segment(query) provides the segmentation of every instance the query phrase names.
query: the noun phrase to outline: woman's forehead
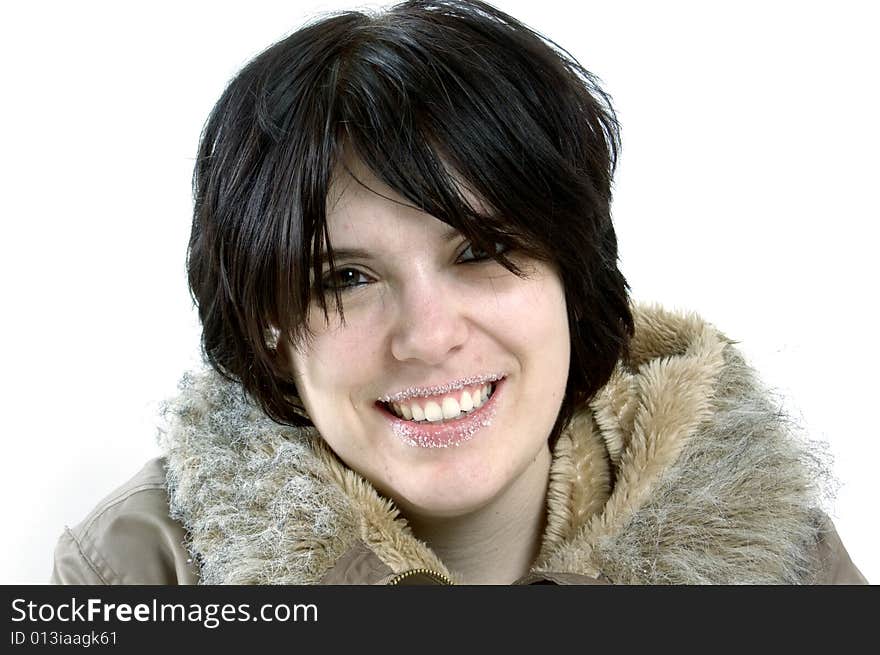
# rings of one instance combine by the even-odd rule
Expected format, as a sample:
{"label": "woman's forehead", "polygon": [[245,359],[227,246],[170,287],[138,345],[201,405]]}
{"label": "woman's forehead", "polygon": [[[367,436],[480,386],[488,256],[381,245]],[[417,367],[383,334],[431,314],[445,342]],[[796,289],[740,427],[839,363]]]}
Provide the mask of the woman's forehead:
{"label": "woman's forehead", "polygon": [[380,204],[380,201],[391,202],[418,209],[398,192],[389,186],[368,167],[360,158],[348,156],[336,167],[327,198],[327,216],[329,224],[331,218],[337,218],[347,208],[353,205],[359,205]]}
{"label": "woman's forehead", "polygon": [[409,204],[395,201],[366,189],[359,189],[341,200],[327,215],[327,228],[336,259],[349,255],[363,256],[367,251],[401,250],[405,252],[415,252],[422,243],[446,243],[460,235],[460,230]]}
{"label": "woman's forehead", "polygon": [[[340,166],[334,178],[328,198],[326,218],[328,231],[335,251],[337,243],[355,247],[357,239],[366,238],[380,240],[393,237],[393,232],[400,231],[420,234],[421,238],[435,238],[444,242],[453,238],[460,233],[456,228],[425,212],[385,183],[360,159],[352,158]],[[471,193],[468,200],[475,198]]]}

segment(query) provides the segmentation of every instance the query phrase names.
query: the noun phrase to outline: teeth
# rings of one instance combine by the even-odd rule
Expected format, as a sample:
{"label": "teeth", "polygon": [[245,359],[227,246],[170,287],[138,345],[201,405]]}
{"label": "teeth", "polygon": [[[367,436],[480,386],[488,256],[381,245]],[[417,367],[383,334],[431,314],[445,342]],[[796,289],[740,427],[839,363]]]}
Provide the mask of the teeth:
{"label": "teeth", "polygon": [[443,413],[440,406],[436,402],[430,401],[425,404],[424,414],[426,419],[431,422],[439,421],[443,419]]}
{"label": "teeth", "polygon": [[472,392],[462,391],[460,399],[445,398],[440,405],[435,401],[426,401],[423,406],[417,402],[388,403],[391,410],[398,416],[407,420],[437,422],[443,420],[455,419],[482,406],[488,398],[492,387],[491,383],[482,386]]}
{"label": "teeth", "polygon": [[442,403],[442,414],[444,419],[449,419],[458,417],[461,410],[458,402],[453,398],[445,398]]}

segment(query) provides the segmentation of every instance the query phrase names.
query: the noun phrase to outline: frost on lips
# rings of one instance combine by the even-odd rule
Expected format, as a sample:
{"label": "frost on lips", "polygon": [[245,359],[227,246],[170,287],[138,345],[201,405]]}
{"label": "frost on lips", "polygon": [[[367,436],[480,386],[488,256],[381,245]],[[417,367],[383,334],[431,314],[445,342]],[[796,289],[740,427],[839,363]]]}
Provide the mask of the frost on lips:
{"label": "frost on lips", "polygon": [[480,408],[492,394],[495,387],[494,382],[476,385],[470,385],[460,390],[440,395],[434,395],[429,398],[415,397],[398,402],[385,402],[384,406],[392,413],[400,418],[417,422],[422,421],[436,422],[456,419]]}
{"label": "frost on lips", "polygon": [[495,389],[494,383],[504,377],[499,374],[473,376],[440,386],[428,387],[414,387],[378,399],[392,414],[408,421],[426,421],[433,422],[454,419],[480,408],[492,394]]}

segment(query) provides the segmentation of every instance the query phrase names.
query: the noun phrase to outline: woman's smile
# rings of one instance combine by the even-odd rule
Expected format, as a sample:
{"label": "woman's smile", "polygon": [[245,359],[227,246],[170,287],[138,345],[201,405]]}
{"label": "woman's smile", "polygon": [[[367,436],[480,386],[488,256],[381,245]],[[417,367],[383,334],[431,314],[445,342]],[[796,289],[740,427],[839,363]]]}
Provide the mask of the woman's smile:
{"label": "woman's smile", "polygon": [[487,382],[481,385],[471,385],[461,390],[445,394],[407,400],[390,404],[377,401],[376,406],[389,424],[394,435],[409,446],[425,448],[443,448],[460,445],[472,439],[484,429],[491,426],[499,405],[499,399],[505,380],[501,379],[494,382]]}

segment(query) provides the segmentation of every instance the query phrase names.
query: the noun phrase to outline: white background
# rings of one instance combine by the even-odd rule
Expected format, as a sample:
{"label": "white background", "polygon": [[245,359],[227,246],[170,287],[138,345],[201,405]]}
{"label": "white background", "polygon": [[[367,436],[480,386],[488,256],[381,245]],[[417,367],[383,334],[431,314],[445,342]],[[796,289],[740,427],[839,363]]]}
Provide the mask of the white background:
{"label": "white background", "polygon": [[[876,503],[879,499],[877,404],[877,240],[880,133],[878,11],[872,2],[500,2],[496,4],[554,39],[601,77],[619,112],[624,144],[614,207],[623,267],[637,298],[698,311],[734,339],[813,437],[829,441],[841,486],[830,512],[854,561],[871,582],[880,580]],[[352,4],[289,1],[283,2],[37,2],[4,4],[0,18],[0,134],[2,319],[2,515],[4,556],[0,562],[0,583],[41,583],[49,577],[56,538],[159,450],[155,443],[156,403],[173,392],[181,372],[198,361],[198,322],[185,285],[184,260],[191,211],[190,178],[199,130],[229,78],[253,55],[322,10],[352,8]]]}

